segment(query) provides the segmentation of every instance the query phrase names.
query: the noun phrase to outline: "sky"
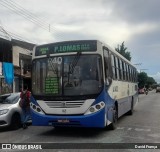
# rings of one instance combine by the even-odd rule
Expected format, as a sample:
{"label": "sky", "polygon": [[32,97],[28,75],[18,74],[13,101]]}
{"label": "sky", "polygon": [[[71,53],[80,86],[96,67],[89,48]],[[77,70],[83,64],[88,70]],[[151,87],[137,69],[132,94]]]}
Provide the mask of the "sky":
{"label": "sky", "polygon": [[137,67],[138,71],[145,72],[150,76],[160,83],[160,15],[159,17],[160,11],[159,7],[160,5],[160,0],[26,0],[0,0],[0,30],[4,29],[10,35],[35,44],[40,44],[70,40],[81,40],[96,39],[106,43],[108,45],[114,49],[123,42],[131,54],[131,62]]}

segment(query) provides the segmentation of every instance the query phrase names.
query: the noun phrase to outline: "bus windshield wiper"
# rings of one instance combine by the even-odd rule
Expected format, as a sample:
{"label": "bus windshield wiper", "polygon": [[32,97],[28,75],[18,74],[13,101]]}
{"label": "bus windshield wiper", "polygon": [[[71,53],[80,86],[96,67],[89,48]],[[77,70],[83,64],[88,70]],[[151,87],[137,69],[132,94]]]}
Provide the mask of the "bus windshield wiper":
{"label": "bus windshield wiper", "polygon": [[81,53],[82,52],[77,52],[77,54],[73,60],[69,65],[69,74],[72,74],[74,70],[74,69],[76,66],[79,60]]}
{"label": "bus windshield wiper", "polygon": [[58,66],[57,69],[52,61],[52,59],[49,54],[47,55],[49,62],[49,63],[54,73],[57,74],[58,77]]}
{"label": "bus windshield wiper", "polygon": [[82,52],[77,52],[77,54],[74,58],[73,60],[69,65],[68,78],[68,86],[70,86],[70,74],[73,74],[73,72],[79,60],[81,53]]}

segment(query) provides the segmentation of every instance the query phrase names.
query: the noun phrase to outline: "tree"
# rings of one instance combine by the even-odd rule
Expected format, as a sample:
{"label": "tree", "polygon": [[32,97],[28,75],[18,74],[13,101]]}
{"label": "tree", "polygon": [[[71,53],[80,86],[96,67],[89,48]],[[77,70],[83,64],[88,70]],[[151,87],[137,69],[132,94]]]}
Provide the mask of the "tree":
{"label": "tree", "polygon": [[151,77],[148,77],[147,79],[147,83],[146,83],[148,88],[158,83],[153,79],[155,78]]}
{"label": "tree", "polygon": [[140,89],[145,87],[148,77],[146,73],[144,72],[140,72],[142,73],[138,73],[138,83],[139,81],[138,85]]}
{"label": "tree", "polygon": [[124,46],[124,42],[123,41],[121,45],[118,45],[118,47],[114,49],[118,52],[128,60],[131,61],[131,56],[130,52],[126,51],[127,49],[128,48]]}
{"label": "tree", "polygon": [[156,84],[157,83],[154,79],[153,77],[148,77],[147,73],[143,72],[139,72],[141,73],[138,73],[138,80],[139,84],[138,85],[140,89],[145,87],[148,88]]}

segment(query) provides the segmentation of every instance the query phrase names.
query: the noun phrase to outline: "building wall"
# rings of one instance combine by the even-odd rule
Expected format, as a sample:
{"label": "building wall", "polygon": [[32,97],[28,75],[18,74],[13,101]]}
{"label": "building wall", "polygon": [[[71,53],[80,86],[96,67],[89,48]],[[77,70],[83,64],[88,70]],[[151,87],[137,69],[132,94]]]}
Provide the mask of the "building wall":
{"label": "building wall", "polygon": [[16,76],[14,79],[14,80],[13,84],[14,82],[13,87],[13,92],[19,92],[20,90],[19,86],[20,86],[19,82],[20,84],[19,80],[20,82],[19,77]]}
{"label": "building wall", "polygon": [[13,65],[15,66],[19,66],[20,68],[20,60],[19,62],[20,58],[20,54],[22,54],[29,55],[30,57],[30,53],[31,51],[18,46],[13,46]]}
{"label": "building wall", "polygon": [[5,81],[5,79],[2,72],[3,68],[2,64],[3,62],[7,62],[12,63],[12,46],[11,41],[9,41],[5,39],[0,38],[0,95],[2,94],[9,93],[13,91],[13,85],[8,85]]}
{"label": "building wall", "polygon": [[9,93],[13,92],[13,85],[9,85],[5,82],[5,78],[2,76],[0,76],[0,96],[2,94]]}
{"label": "building wall", "polygon": [[0,62],[8,62],[12,63],[12,45],[10,41],[3,39],[0,38]]}
{"label": "building wall", "polygon": [[31,80],[31,52],[33,48],[34,44],[30,44],[22,41],[14,40],[13,39],[10,41],[0,38],[0,62],[8,62],[13,63],[14,67],[14,80],[12,85],[10,85],[6,84],[5,79],[2,73],[2,66],[0,66],[0,95],[6,93],[15,92],[19,92],[23,86],[25,84],[29,84],[27,85],[31,88],[30,84]]}
{"label": "building wall", "polygon": [[14,67],[14,73],[16,77],[15,76],[13,91],[16,92],[21,90],[25,84],[28,85],[28,89],[31,90],[31,63],[32,59],[31,54],[32,50],[26,49],[28,47],[24,47],[21,45],[15,44],[14,43],[12,48],[13,50],[13,60],[12,58]]}

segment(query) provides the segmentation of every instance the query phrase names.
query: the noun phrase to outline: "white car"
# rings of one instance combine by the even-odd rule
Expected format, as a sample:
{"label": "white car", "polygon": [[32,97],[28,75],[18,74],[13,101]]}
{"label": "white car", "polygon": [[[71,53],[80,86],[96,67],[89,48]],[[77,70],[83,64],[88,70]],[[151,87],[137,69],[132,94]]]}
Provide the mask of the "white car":
{"label": "white car", "polygon": [[160,87],[159,85],[156,89],[156,93],[160,92]]}
{"label": "white car", "polygon": [[20,106],[19,107],[20,97],[20,93],[13,93],[9,94],[5,94],[0,96],[0,128],[3,127],[9,126],[13,129],[18,129],[21,125],[22,110]]}

